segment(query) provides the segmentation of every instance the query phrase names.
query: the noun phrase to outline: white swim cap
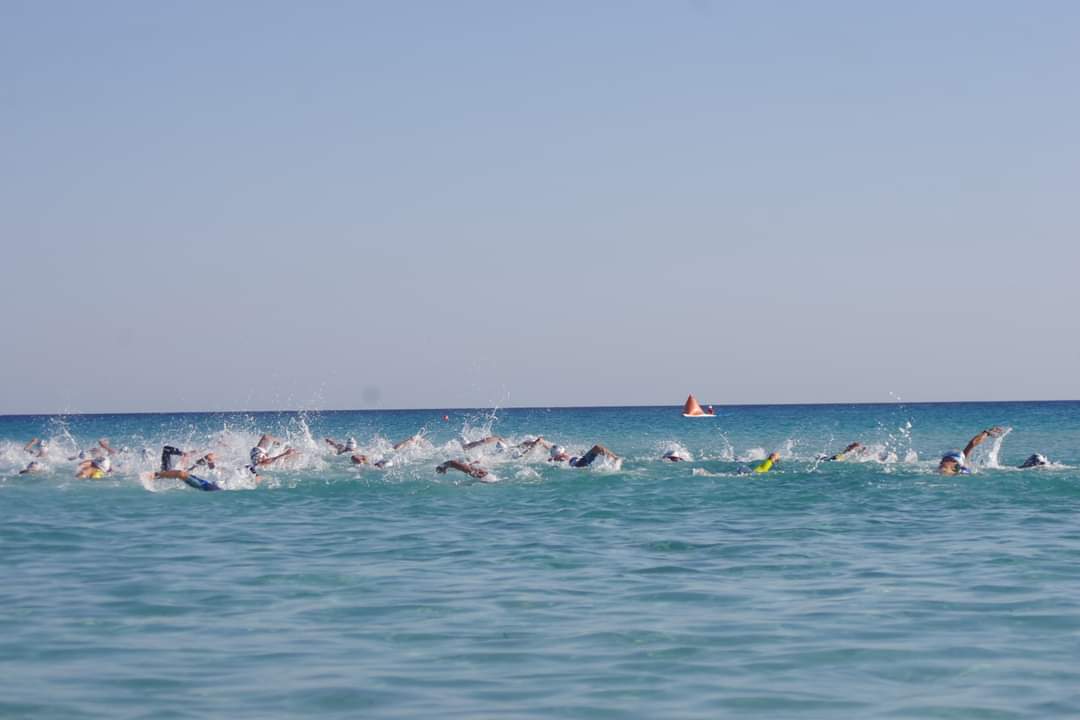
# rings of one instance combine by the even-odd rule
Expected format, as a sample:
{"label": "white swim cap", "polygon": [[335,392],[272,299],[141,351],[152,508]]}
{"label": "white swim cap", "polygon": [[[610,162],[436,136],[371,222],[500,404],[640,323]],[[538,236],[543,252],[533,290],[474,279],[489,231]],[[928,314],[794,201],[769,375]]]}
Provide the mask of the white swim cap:
{"label": "white swim cap", "polygon": [[959,466],[963,467],[965,464],[965,456],[963,452],[959,451],[954,451],[945,454],[942,458],[941,462],[948,460],[954,460]]}
{"label": "white swim cap", "polygon": [[345,450],[351,451],[357,449],[358,445],[357,440],[353,437],[349,437],[345,444]]}
{"label": "white swim cap", "polygon": [[565,454],[565,449],[561,446],[557,445],[553,445],[550,449],[550,456],[553,458]]}

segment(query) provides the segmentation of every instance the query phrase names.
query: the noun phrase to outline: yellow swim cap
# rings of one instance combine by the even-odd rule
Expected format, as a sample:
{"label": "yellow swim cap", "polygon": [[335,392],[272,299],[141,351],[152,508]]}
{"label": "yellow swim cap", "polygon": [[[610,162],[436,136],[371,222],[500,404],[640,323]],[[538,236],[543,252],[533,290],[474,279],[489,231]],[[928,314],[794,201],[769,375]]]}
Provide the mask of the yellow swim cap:
{"label": "yellow swim cap", "polygon": [[105,473],[99,469],[94,469],[89,476],[89,479],[101,479],[105,477]]}

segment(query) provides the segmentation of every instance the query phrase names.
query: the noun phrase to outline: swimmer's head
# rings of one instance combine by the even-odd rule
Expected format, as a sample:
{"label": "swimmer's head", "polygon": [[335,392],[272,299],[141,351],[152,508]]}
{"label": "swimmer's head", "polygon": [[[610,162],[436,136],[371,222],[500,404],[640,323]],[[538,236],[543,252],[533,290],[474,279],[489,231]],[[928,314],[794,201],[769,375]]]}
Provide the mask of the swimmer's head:
{"label": "swimmer's head", "polygon": [[349,437],[345,444],[345,449],[348,451],[352,451],[357,449],[358,445],[357,440],[353,437]]}
{"label": "swimmer's head", "polygon": [[958,451],[954,451],[946,454],[940,459],[938,471],[947,474],[955,474],[962,473],[966,470],[965,463],[966,458],[963,452]]}
{"label": "swimmer's head", "polygon": [[28,464],[26,468],[19,472],[20,475],[30,474],[40,472],[44,470],[44,466],[39,462],[33,461]]}
{"label": "swimmer's head", "polygon": [[779,461],[780,457],[779,453],[774,451],[768,456],[768,460],[775,462]]}
{"label": "swimmer's head", "polygon": [[1048,465],[1049,461],[1044,455],[1036,453],[1028,457],[1020,467],[1023,468],[1038,467]]}
{"label": "swimmer's head", "polygon": [[554,459],[566,454],[565,448],[559,445],[553,445],[550,449],[550,457]]}

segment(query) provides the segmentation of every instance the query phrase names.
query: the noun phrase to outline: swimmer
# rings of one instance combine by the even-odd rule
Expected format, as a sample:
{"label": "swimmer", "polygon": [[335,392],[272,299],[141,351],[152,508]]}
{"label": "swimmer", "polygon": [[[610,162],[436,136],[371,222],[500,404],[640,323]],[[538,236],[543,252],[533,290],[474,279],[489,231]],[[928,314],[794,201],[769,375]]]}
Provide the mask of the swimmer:
{"label": "swimmer", "polygon": [[865,448],[858,442],[852,442],[840,452],[829,457],[821,457],[822,460],[827,461],[842,462],[846,460],[848,455],[853,454],[857,454]]}
{"label": "swimmer", "polygon": [[325,438],[326,443],[335,449],[337,455],[353,452],[358,448],[358,444],[355,438],[350,436],[343,444],[331,438]]}
{"label": "swimmer", "polygon": [[77,470],[76,477],[80,479],[102,479],[111,472],[111,462],[108,456],[99,451],[94,457],[80,462]]}
{"label": "swimmer", "polygon": [[570,457],[567,462],[572,467],[578,468],[590,466],[595,460],[601,457],[616,462],[620,461],[620,457],[602,445],[596,444],[586,453],[579,457]]}
{"label": "swimmer", "polygon": [[769,472],[780,459],[780,456],[778,452],[772,452],[766,459],[753,468],[753,473],[761,474]]}
{"label": "swimmer", "polygon": [[681,462],[689,460],[680,450],[669,450],[662,455],[662,459],[672,462]]}
{"label": "swimmer", "polygon": [[470,463],[454,460],[449,460],[437,466],[435,471],[439,474],[445,474],[449,468],[459,471],[476,479],[484,479],[489,472],[476,463]]}
{"label": "swimmer", "polygon": [[[191,455],[196,453],[186,453],[172,446],[167,445],[162,448],[161,463],[161,469],[153,474],[154,479],[179,479],[194,488],[205,491],[216,491],[222,488],[216,483],[202,478],[192,474],[192,471],[201,466],[210,469],[216,469],[214,453],[208,453],[198,460],[186,470],[178,469],[177,465],[182,463]],[[256,474],[256,484],[262,479]]]}
{"label": "swimmer", "polygon": [[938,472],[945,475],[970,474],[971,470],[965,463],[974,449],[989,437],[997,438],[1004,434],[1004,428],[995,426],[981,432],[972,438],[962,451],[952,451],[944,455],[939,463]]}
{"label": "swimmer", "polygon": [[542,436],[537,436],[535,439],[522,442],[517,445],[517,449],[521,451],[522,454],[526,454],[537,447],[541,447],[550,450],[555,444],[547,440]]}
{"label": "swimmer", "polygon": [[471,442],[463,443],[462,446],[463,450],[468,450],[487,445],[495,444],[496,448],[502,450],[509,446],[503,437],[492,435],[479,440]]}
{"label": "swimmer", "polygon": [[1021,469],[1037,468],[1038,467],[1048,466],[1050,462],[1044,455],[1036,453],[1029,456],[1022,464],[1018,466]]}
{"label": "swimmer", "polygon": [[567,462],[571,457],[561,445],[552,445],[549,449],[549,458],[548,462]]}
{"label": "swimmer", "polygon": [[34,436],[23,448],[25,453],[37,458],[42,458],[46,457],[48,450],[47,443]]}
{"label": "swimmer", "polygon": [[354,466],[368,466],[380,469],[385,469],[394,465],[393,459],[382,458],[374,461],[366,454],[355,453],[349,458]]}
{"label": "swimmer", "polygon": [[423,437],[421,434],[417,434],[412,436],[393,445],[393,450],[397,451],[419,444],[423,441]]}
{"label": "swimmer", "polygon": [[263,434],[257,445],[250,450],[250,465],[247,466],[252,473],[257,475],[256,468],[264,466],[268,466],[278,461],[297,455],[298,451],[288,446],[281,454],[271,456],[268,451],[273,445],[282,444],[280,440],[268,434]]}
{"label": "swimmer", "polygon": [[186,471],[178,469],[178,466],[186,464],[191,457],[198,454],[197,452],[184,452],[175,447],[167,445],[162,447],[161,462],[161,470],[155,473],[155,477],[162,478],[175,477],[182,479],[179,475],[171,475],[167,473],[175,473],[190,472],[200,467],[204,467],[210,470],[216,469],[216,458],[213,452],[207,453],[201,457],[188,467]]}
{"label": "swimmer", "polygon": [[104,438],[98,440],[97,446],[93,447],[88,451],[84,450],[80,450],[77,455],[66,458],[70,461],[79,461],[81,465],[90,458],[98,457],[106,454],[110,456],[119,452],[112,448],[108,440]]}
{"label": "swimmer", "polygon": [[17,474],[21,475],[35,474],[46,471],[44,464],[35,460],[30,462],[26,467]]}

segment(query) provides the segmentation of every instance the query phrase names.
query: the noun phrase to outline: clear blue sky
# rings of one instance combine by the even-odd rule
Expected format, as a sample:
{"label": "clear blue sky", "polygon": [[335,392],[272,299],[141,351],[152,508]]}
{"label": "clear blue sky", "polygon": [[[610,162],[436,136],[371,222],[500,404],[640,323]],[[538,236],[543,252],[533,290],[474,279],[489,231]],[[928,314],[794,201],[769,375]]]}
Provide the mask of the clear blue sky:
{"label": "clear blue sky", "polygon": [[1080,267],[1080,4],[993,2],[544,2],[0,2],[0,227],[4,312],[0,412],[680,403],[688,391],[715,403],[921,400],[1080,399],[1077,272]]}

